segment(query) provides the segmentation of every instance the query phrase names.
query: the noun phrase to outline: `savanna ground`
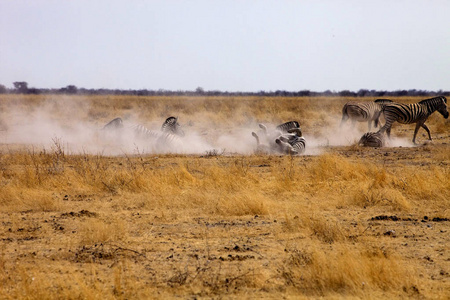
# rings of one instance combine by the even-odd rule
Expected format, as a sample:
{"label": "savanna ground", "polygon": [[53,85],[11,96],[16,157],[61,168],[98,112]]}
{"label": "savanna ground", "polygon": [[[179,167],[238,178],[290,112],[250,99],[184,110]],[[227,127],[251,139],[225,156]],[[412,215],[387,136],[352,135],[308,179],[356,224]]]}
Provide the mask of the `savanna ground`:
{"label": "savanna ground", "polygon": [[[401,147],[362,148],[355,145],[360,135],[367,130],[367,124],[358,124],[356,129],[339,127],[341,109],[344,103],[355,98],[215,98],[94,96],[90,97],[2,95],[0,99],[0,283],[0,298],[4,299],[227,298],[405,298],[450,299],[450,150],[449,122],[436,112],[427,122],[434,141],[427,142],[422,128],[418,133],[418,146],[410,146],[414,125],[393,125],[392,136],[400,140]],[[134,145],[131,149],[122,148],[117,155],[109,155],[108,145],[92,147],[100,138],[82,139],[82,150],[72,150],[77,138],[119,116],[127,120],[136,120],[151,127],[171,115],[177,115],[186,132],[194,132],[210,145],[224,145],[220,138],[226,135],[240,152],[217,147],[193,154],[146,154]],[[277,124],[289,120],[299,120],[310,149],[305,156],[253,155],[246,150],[255,146],[253,138],[245,130],[256,130],[258,122]],[[43,131],[24,131],[23,126],[30,123]],[[400,102],[418,102],[420,98],[394,98]]]}

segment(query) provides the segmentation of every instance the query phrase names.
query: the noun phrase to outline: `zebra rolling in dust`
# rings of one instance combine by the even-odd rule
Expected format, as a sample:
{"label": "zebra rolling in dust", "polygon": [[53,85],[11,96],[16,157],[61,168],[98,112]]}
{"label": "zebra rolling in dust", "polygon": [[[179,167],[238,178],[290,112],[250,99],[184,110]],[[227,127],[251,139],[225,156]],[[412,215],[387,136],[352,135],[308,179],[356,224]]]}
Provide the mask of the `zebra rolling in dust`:
{"label": "zebra rolling in dust", "polygon": [[284,123],[277,126],[274,131],[268,131],[266,126],[263,124],[259,124],[259,126],[262,130],[264,138],[265,136],[266,143],[261,143],[260,139],[257,133],[252,132],[252,136],[256,138],[257,147],[255,152],[262,154],[278,153],[296,155],[304,153],[306,144],[305,140],[302,136],[300,125],[297,121],[291,121]]}
{"label": "zebra rolling in dust", "polygon": [[385,138],[383,133],[377,132],[366,132],[360,139],[358,143],[359,146],[368,147],[382,147],[386,146],[386,143]]}
{"label": "zebra rolling in dust", "polygon": [[374,127],[377,128],[379,123],[379,119],[381,115],[382,110],[385,105],[389,103],[393,103],[393,101],[386,99],[378,99],[373,102],[347,102],[344,106],[342,110],[342,119],[340,124],[340,128],[349,118],[351,120],[353,127],[356,121],[361,122],[368,122],[368,127],[369,131],[371,130],[372,122],[374,122]]}
{"label": "zebra rolling in dust", "polygon": [[146,146],[150,146],[154,152],[183,152],[183,142],[181,139],[185,134],[180,125],[177,117],[169,117],[163,123],[160,131],[151,130],[140,124],[136,124],[128,127],[124,127],[122,118],[116,118],[105,125],[102,129],[119,135],[118,138],[125,134],[126,135],[132,135],[135,140],[146,142]]}
{"label": "zebra rolling in dust", "polygon": [[429,140],[432,140],[430,131],[426,125],[424,124],[430,115],[436,111],[438,111],[446,120],[449,116],[449,113],[447,109],[447,99],[443,96],[440,96],[423,100],[417,103],[411,104],[393,103],[384,105],[383,111],[386,121],[385,125],[378,132],[383,133],[386,131],[388,138],[390,138],[391,127],[396,121],[402,124],[409,124],[416,123],[416,125],[412,141],[415,145],[416,136],[420,127],[424,128],[428,134]]}
{"label": "zebra rolling in dust", "polygon": [[306,140],[302,137],[302,133],[300,128],[294,128],[289,130],[288,129],[288,134],[283,134],[276,140],[276,144],[280,146],[280,152],[286,154],[295,155],[299,155],[304,153],[306,148]]}

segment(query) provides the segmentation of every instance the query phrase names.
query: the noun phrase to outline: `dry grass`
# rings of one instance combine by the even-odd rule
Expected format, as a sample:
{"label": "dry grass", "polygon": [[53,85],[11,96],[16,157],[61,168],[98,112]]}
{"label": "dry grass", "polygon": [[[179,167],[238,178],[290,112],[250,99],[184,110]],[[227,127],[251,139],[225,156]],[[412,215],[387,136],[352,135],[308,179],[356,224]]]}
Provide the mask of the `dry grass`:
{"label": "dry grass", "polygon": [[[215,149],[201,155],[146,155],[139,152],[110,156],[90,152],[70,153],[63,139],[53,138],[47,146],[24,144],[0,144],[0,299],[28,299],[205,298],[424,298],[445,299],[450,297],[450,252],[449,147],[448,123],[433,115],[428,122],[435,142],[420,147],[360,148],[352,144],[345,146],[322,146],[318,155],[296,156],[232,155]],[[237,127],[253,126],[258,122],[276,123],[296,118],[310,137],[326,136],[325,126],[338,124],[340,109],[347,99],[329,98],[252,98],[100,97],[2,96],[0,103],[1,118],[30,114],[43,106],[57,122],[70,128],[79,120],[97,127],[118,116],[152,124],[172,113],[178,115],[188,130],[197,130],[210,140]],[[392,134],[401,128],[411,138],[413,129],[398,125]],[[69,118],[65,109],[67,105],[78,119]],[[421,99],[400,98],[401,102],[416,102]],[[13,129],[18,117],[6,124]],[[364,129],[367,124],[357,124]]]}

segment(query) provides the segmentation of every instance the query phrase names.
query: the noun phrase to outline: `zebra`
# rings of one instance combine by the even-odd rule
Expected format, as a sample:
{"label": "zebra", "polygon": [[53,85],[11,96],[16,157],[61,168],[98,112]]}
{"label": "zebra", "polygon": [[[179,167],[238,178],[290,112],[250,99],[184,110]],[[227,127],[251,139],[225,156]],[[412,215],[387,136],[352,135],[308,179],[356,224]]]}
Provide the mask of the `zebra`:
{"label": "zebra", "polygon": [[386,146],[386,142],[384,136],[384,134],[379,132],[366,132],[360,139],[358,143],[359,146],[368,147],[382,147]]}
{"label": "zebra", "polygon": [[293,128],[289,129],[287,134],[283,134],[278,137],[275,141],[278,146],[281,153],[295,155],[304,154],[306,147],[306,141],[302,135],[300,128]]}
{"label": "zebra", "polygon": [[449,116],[449,113],[447,109],[447,99],[443,96],[438,96],[433,98],[423,100],[417,103],[411,104],[392,103],[384,106],[383,111],[386,121],[385,125],[378,131],[382,133],[386,132],[389,139],[390,137],[391,127],[396,121],[402,124],[409,124],[416,123],[416,125],[412,141],[415,145],[416,136],[420,127],[424,128],[428,134],[429,140],[432,140],[430,131],[426,125],[424,124],[429,116],[437,110],[446,120]]}
{"label": "zebra", "polygon": [[151,143],[148,146],[152,147],[154,151],[161,152],[168,152],[172,150],[181,150],[183,144],[180,138],[184,136],[185,134],[178,122],[178,118],[173,117],[169,117],[163,123],[160,131],[152,130],[147,128],[141,124],[135,124],[130,126],[124,127],[122,118],[115,118],[102,128],[120,135],[116,137],[120,137],[124,135],[131,136],[135,139],[138,139],[146,143]]}
{"label": "zebra", "polygon": [[[287,134],[291,129],[296,129],[300,130],[300,125],[298,121],[289,121],[275,127],[275,130],[271,130],[270,132],[264,124],[259,124],[259,126],[262,130],[264,136],[269,147],[273,149],[277,149],[278,147],[275,141],[279,136],[283,134]],[[301,135],[301,130],[300,132],[300,137]]]}
{"label": "zebra", "polygon": [[374,128],[378,127],[379,121],[380,116],[383,108],[386,104],[393,103],[393,100],[383,99],[378,99],[372,102],[347,102],[344,106],[342,110],[342,119],[340,125],[341,128],[346,120],[350,119],[352,122],[353,127],[356,121],[363,122],[367,120],[369,132],[372,126],[372,120],[374,123]]}

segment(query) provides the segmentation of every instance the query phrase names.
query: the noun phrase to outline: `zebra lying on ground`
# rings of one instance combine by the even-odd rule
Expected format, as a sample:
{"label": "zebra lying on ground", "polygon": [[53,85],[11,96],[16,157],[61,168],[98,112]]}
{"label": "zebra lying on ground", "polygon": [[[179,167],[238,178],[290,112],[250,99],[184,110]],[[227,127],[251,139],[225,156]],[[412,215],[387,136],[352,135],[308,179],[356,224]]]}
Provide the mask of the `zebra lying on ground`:
{"label": "zebra lying on ground", "polygon": [[430,131],[426,125],[424,124],[429,116],[437,110],[446,120],[449,116],[449,113],[447,109],[447,99],[443,96],[439,96],[432,98],[423,100],[417,103],[411,104],[392,103],[384,105],[383,111],[386,121],[385,125],[378,131],[381,133],[387,132],[387,136],[390,138],[391,127],[396,121],[402,124],[407,124],[416,123],[416,125],[412,141],[415,145],[416,136],[420,127],[424,128],[428,134],[429,140],[432,140]]}
{"label": "zebra lying on ground", "polygon": [[121,118],[115,118],[103,127],[104,130],[114,130],[120,134],[133,135],[133,138],[146,142],[155,152],[170,152],[174,151],[179,152],[182,150],[183,143],[181,139],[185,134],[178,122],[178,118],[174,117],[169,117],[163,123],[160,131],[151,130],[140,124],[136,124],[128,127],[123,127],[123,122]]}
{"label": "zebra lying on ground", "polygon": [[385,138],[383,133],[377,132],[366,132],[360,139],[358,143],[359,146],[368,147],[382,147],[386,146],[386,143]]}
{"label": "zebra lying on ground", "polygon": [[368,128],[370,132],[372,121],[374,122],[374,128],[378,127],[380,115],[384,106],[389,103],[393,103],[393,101],[386,99],[378,99],[373,102],[347,102],[344,106],[342,110],[342,119],[340,124],[340,128],[344,124],[346,120],[350,119],[354,127],[355,121],[362,122],[368,122]]}
{"label": "zebra lying on ground", "polygon": [[287,154],[295,155],[304,153],[306,144],[306,140],[302,137],[302,133],[298,121],[290,121],[276,126],[275,131],[268,132],[267,127],[263,124],[259,124],[259,126],[262,130],[267,143],[261,143],[260,139],[257,133],[252,132],[252,136],[255,137],[257,145],[256,152],[264,154],[276,153]]}
{"label": "zebra lying on ground", "polygon": [[298,128],[294,128],[289,130],[288,129],[288,134],[284,134],[279,136],[276,140],[276,144],[279,145],[279,152],[286,154],[295,155],[304,154],[306,147],[306,140],[302,136],[302,131]]}
{"label": "zebra lying on ground", "polygon": [[[278,143],[277,145],[276,140],[280,135],[284,134],[288,134],[289,130],[293,129],[297,129],[300,130],[300,126],[299,122],[295,121],[289,121],[275,127],[275,129],[273,130],[268,130],[266,126],[263,124],[259,124],[259,126],[262,130],[262,134],[265,140],[265,142],[261,144],[267,144],[269,148],[270,147],[272,152],[277,152],[279,149]],[[301,135],[301,130],[300,132],[300,137]]]}

